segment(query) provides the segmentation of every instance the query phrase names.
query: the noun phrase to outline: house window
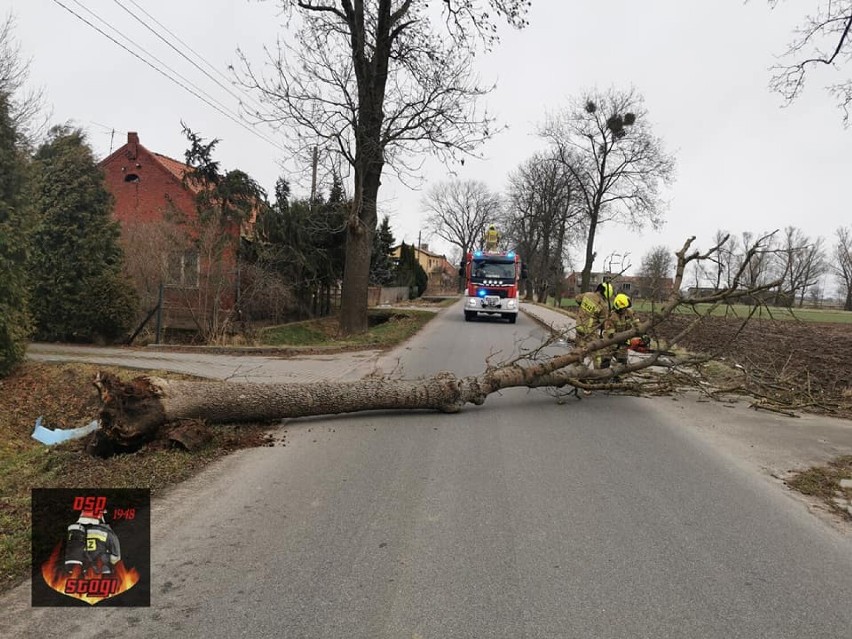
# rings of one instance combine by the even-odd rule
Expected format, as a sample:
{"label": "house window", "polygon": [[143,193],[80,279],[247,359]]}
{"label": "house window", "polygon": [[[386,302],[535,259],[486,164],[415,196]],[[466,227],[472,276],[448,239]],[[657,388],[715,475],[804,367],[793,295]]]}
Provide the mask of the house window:
{"label": "house window", "polygon": [[168,255],[167,275],[167,283],[172,286],[178,286],[192,288],[198,288],[199,272],[199,263],[197,251],[193,250],[172,253]]}
{"label": "house window", "polygon": [[127,174],[124,178],[124,181],[128,183],[135,183],[140,181],[139,175],[134,173],[129,173],[131,174]]}
{"label": "house window", "polygon": [[622,283],[621,287],[623,291],[630,291],[631,289],[631,284],[627,282],[623,283]]}

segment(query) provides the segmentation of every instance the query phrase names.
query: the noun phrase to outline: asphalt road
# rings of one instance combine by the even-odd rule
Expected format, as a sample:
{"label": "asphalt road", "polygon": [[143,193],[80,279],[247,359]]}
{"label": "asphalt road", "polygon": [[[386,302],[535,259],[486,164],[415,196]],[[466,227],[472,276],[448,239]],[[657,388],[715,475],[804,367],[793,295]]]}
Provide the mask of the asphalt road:
{"label": "asphalt road", "polygon": [[[852,541],[781,490],[778,482],[709,442],[685,421],[723,419],[731,412],[707,410],[703,404],[677,411],[657,400],[596,395],[586,400],[559,403],[546,393],[513,390],[455,415],[386,412],[288,422],[287,445],[239,452],[168,495],[153,509],[153,601],[149,609],[32,609],[21,590],[0,602],[0,636],[80,637],[507,638],[821,637],[852,638]],[[404,350],[400,363],[406,378],[449,368],[461,374],[480,371],[486,356],[508,356],[518,341],[540,333],[534,322],[466,324],[453,308],[437,318]]]}

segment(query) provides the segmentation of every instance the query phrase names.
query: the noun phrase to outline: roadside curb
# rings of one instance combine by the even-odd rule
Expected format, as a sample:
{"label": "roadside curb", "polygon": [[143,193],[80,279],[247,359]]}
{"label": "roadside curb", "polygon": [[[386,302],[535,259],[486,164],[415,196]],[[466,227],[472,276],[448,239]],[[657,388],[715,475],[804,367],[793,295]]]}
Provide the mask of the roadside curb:
{"label": "roadside curb", "polygon": [[144,347],[145,350],[164,352],[184,352],[201,353],[215,355],[245,355],[290,357],[334,354],[366,350],[379,350],[375,348],[347,347],[343,346],[311,347],[298,347],[294,346],[284,347],[262,346],[255,347],[243,346],[230,347],[226,346],[183,345],[169,344],[149,344]]}
{"label": "roadside curb", "polygon": [[553,334],[556,332],[551,324],[549,324],[543,319],[527,309],[521,306],[521,311],[530,318],[541,326],[549,331]]}
{"label": "roadside curb", "polygon": [[[556,335],[561,333],[566,329],[560,329],[553,324],[548,322],[532,310],[529,309],[530,303],[526,303],[519,308],[525,314],[551,333],[551,335]],[[570,316],[564,315],[567,319]],[[560,311],[551,311],[555,313]],[[533,303],[532,306],[536,306]]]}

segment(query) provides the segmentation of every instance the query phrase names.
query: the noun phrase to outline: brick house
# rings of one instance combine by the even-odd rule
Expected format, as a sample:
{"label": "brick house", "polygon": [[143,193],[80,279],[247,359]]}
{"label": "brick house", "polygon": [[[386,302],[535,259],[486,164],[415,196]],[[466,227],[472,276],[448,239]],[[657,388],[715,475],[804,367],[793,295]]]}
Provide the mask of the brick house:
{"label": "brick house", "polygon": [[[443,254],[438,254],[430,251],[427,243],[421,243],[419,247],[413,246],[417,260],[426,273],[429,279],[427,289],[424,294],[431,295],[449,294],[457,292],[458,268],[452,265]],[[400,256],[401,244],[391,248],[391,257],[398,261]]]}
{"label": "brick house", "polygon": [[[639,276],[631,276],[600,272],[591,272],[590,277],[590,286],[592,290],[603,281],[608,281],[613,278],[612,284],[616,292],[621,292],[638,299],[648,299],[655,293],[652,289],[651,283],[646,278]],[[572,272],[565,279],[566,296],[572,297],[581,292],[580,288],[582,273],[578,272]],[[656,293],[656,298],[669,298],[673,288],[673,279],[664,279],[660,281],[659,289]]]}
{"label": "brick house", "polygon": [[138,132],[128,132],[127,142],[99,163],[104,175],[106,187],[114,199],[114,217],[120,223],[128,270],[140,294],[144,314],[157,303],[160,284],[164,284],[164,304],[165,324],[188,329],[196,324],[200,314],[209,314],[211,271],[226,273],[232,281],[217,281],[216,309],[220,312],[232,309],[237,297],[237,252],[241,237],[250,237],[253,231],[254,218],[238,228],[225,229],[234,242],[214,260],[205,256],[201,233],[193,222],[197,220],[196,198],[200,191],[199,185],[185,184],[183,178],[189,168],[185,163],[149,150],[140,143]]}

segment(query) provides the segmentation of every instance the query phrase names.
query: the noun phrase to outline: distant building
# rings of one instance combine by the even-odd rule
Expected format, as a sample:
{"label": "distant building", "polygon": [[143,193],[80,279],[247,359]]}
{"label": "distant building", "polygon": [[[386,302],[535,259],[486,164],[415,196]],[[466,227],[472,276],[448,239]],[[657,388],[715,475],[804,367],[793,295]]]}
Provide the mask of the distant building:
{"label": "distant building", "polygon": [[[656,285],[647,278],[639,276],[632,276],[601,272],[591,272],[590,277],[590,290],[594,290],[597,285],[605,281],[611,282],[616,293],[622,292],[638,299],[649,299],[654,297],[658,299],[667,299],[673,292],[674,280],[669,278],[660,280]],[[573,296],[580,293],[582,272],[572,272],[565,278],[566,296]]]}
{"label": "distant building", "polygon": [[[444,254],[438,254],[429,250],[428,244],[422,242],[419,247],[414,247],[416,259],[427,274],[429,281],[427,289],[424,294],[429,295],[449,294],[457,292],[458,272],[458,267],[454,266],[449,262]],[[391,248],[391,257],[395,260],[399,261],[401,250],[401,244]]]}

